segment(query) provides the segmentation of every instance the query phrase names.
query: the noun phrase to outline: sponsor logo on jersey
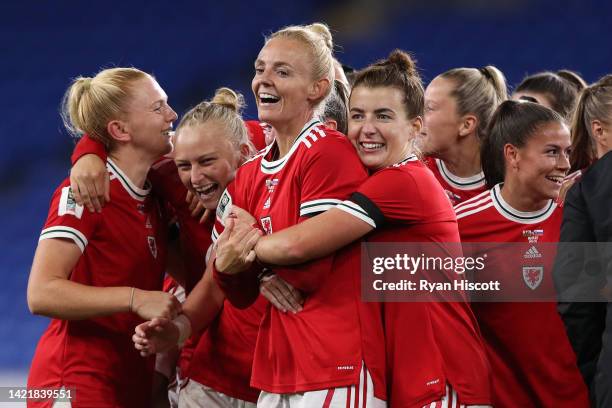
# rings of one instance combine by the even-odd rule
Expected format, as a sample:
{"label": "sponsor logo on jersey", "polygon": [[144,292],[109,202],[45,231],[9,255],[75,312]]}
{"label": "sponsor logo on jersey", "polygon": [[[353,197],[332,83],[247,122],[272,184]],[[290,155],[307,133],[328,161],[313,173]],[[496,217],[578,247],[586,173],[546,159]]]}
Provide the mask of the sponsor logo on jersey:
{"label": "sponsor logo on jersey", "polygon": [[431,386],[439,383],[441,379],[437,378],[433,380],[431,380],[426,382],[426,386]]}
{"label": "sponsor logo on jersey", "polygon": [[151,221],[149,216],[147,215],[145,223],[145,228],[151,229],[152,228],[153,228]]}
{"label": "sponsor logo on jersey", "polygon": [[535,230],[523,230],[523,237],[526,237],[528,240],[528,242],[533,244],[538,242],[539,236],[541,236],[545,233],[543,229],[537,229]]}
{"label": "sponsor logo on jersey", "polygon": [[157,258],[157,253],[158,253],[156,244],[156,240],[154,236],[148,236],[147,238],[148,244],[150,251],[154,258]]}
{"label": "sponsor logo on jersey", "polygon": [[265,184],[269,192],[270,193],[274,192],[274,191],[276,187],[279,183],[279,180],[277,179],[267,179],[265,182]]}
{"label": "sponsor logo on jersey", "polygon": [[69,186],[62,188],[62,191],[58,208],[58,215],[61,216],[68,215],[72,215],[79,219],[82,217],[83,210],[83,206],[77,204],[74,198],[72,190]]}
{"label": "sponsor logo on jersey", "polygon": [[535,290],[541,283],[543,279],[544,271],[543,266],[523,266],[522,271],[523,279],[526,284],[530,289]]}
{"label": "sponsor logo on jersey", "polygon": [[264,209],[269,209],[271,205],[271,196],[269,196],[265,202],[263,208]]}
{"label": "sponsor logo on jersey", "polygon": [[261,223],[263,229],[267,235],[271,235],[273,232],[272,224],[270,216],[268,216],[260,219]]}
{"label": "sponsor logo on jersey", "polygon": [[348,371],[356,369],[354,365],[340,365],[342,366],[337,366],[337,370],[340,371]]}
{"label": "sponsor logo on jersey", "polygon": [[537,259],[542,257],[541,253],[539,252],[535,246],[532,246],[524,253],[523,258],[526,259]]}

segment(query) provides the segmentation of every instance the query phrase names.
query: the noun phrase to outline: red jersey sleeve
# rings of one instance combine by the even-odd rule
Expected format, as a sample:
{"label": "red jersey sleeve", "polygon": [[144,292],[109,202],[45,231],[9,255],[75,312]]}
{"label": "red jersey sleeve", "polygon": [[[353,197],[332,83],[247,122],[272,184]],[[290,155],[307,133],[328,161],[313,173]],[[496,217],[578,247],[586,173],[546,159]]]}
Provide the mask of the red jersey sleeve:
{"label": "red jersey sleeve", "polygon": [[105,148],[103,144],[91,138],[85,133],[80,139],[75,148],[71,157],[71,162],[73,166],[83,155],[89,154],[94,154],[101,158],[103,162],[106,162],[108,155]]}
{"label": "red jersey sleeve", "polygon": [[83,211],[83,206],[76,204],[70,187],[67,180],[55,191],[52,199],[47,219],[40,235],[39,242],[45,239],[58,238],[62,238],[72,240],[80,249],[82,253],[85,250],[101,219],[101,214]]}
{"label": "red jersey sleeve", "polygon": [[330,139],[327,143],[315,143],[309,150],[309,154],[305,158],[305,162],[302,166],[301,181],[300,221],[304,221],[302,217],[311,217],[336,206],[349,196],[352,192],[356,191],[359,186],[367,177],[367,173],[350,142],[342,134],[326,130]]}
{"label": "red jersey sleeve", "polygon": [[425,211],[424,207],[427,202],[425,198],[426,194],[420,188],[413,175],[398,168],[389,167],[374,174],[359,187],[356,192],[351,195],[350,199],[340,204],[338,208],[359,218],[376,228],[382,226],[388,220],[405,223],[418,222],[424,218]]}
{"label": "red jersey sleeve", "polygon": [[[328,140],[324,143],[315,143],[310,149],[301,168],[301,191],[300,214],[299,222],[316,215],[336,206],[349,196],[367,177],[367,173],[350,142],[342,134],[325,129]],[[329,274],[333,264],[334,254],[326,257],[292,267],[273,267],[273,271],[294,287],[307,293],[315,291]]]}

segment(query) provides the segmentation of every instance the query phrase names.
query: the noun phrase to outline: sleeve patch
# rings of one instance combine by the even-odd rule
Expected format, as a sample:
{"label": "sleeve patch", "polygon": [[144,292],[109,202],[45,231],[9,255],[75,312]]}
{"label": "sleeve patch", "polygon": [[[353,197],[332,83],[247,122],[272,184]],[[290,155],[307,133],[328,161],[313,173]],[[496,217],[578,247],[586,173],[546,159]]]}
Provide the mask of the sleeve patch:
{"label": "sleeve patch", "polygon": [[75,200],[72,192],[71,187],[67,186],[62,189],[61,197],[58,208],[58,216],[72,215],[79,219],[81,219],[83,211],[83,206],[77,204]]}
{"label": "sleeve patch", "polygon": [[232,200],[227,188],[223,193],[219,201],[216,214],[217,217],[221,222],[224,226],[224,221],[227,216],[231,212],[232,208]]}
{"label": "sleeve patch", "polygon": [[39,242],[45,239],[58,238],[64,238],[69,239],[74,241],[76,245],[80,248],[81,252],[84,252],[86,245],[87,247],[88,242],[87,238],[81,232],[74,228],[65,226],[55,226],[43,230],[40,235]]}

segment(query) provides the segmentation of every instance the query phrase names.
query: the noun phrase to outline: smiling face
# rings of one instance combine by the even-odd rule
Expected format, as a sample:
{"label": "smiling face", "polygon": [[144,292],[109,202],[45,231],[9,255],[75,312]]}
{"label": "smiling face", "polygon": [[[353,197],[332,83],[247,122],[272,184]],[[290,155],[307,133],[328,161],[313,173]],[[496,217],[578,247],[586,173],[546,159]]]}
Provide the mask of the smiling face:
{"label": "smiling face", "polygon": [[455,84],[450,80],[441,77],[437,77],[426,87],[425,94],[424,128],[421,134],[421,149],[424,154],[429,155],[433,155],[442,154],[446,151],[457,141],[461,124],[461,118],[458,113],[456,99],[450,94],[455,88]]}
{"label": "smiling face", "polygon": [[293,127],[301,127],[312,115],[317,96],[315,86],[317,82],[313,79],[313,75],[310,51],[301,41],[278,37],[268,41],[260,52],[255,63],[255,73],[252,83],[252,88],[256,101],[259,119],[278,129],[296,123]]}
{"label": "smiling face", "polygon": [[130,135],[130,141],[133,146],[140,148],[149,153],[154,159],[170,152],[172,148],[170,133],[172,129],[172,124],[177,118],[177,114],[167,103],[167,95],[155,80],[147,74],[145,78],[135,81],[131,87],[131,97],[125,108],[126,112],[125,123],[126,129]]}
{"label": "smiling face", "polygon": [[352,92],[350,99],[348,138],[353,144],[363,164],[370,170],[377,170],[389,166],[406,158],[410,152],[412,140],[421,130],[421,119],[408,119],[403,101],[405,95],[399,89],[391,87],[381,87],[371,88],[363,86],[357,86]]}
{"label": "smiling face", "polygon": [[240,158],[240,152],[236,150],[226,136],[227,128],[222,122],[212,120],[201,124],[180,128],[177,132],[175,142],[174,159],[182,182],[188,189],[196,193],[205,208],[213,210],[217,207],[218,200],[229,182],[233,180]]}
{"label": "smiling face", "polygon": [[506,182],[510,179],[511,183],[522,186],[522,193],[529,196],[535,202],[556,199],[559,193],[563,180],[569,169],[570,134],[568,128],[563,124],[555,122],[549,122],[541,126],[527,141],[523,147],[519,148],[509,145],[505,146],[506,158]]}

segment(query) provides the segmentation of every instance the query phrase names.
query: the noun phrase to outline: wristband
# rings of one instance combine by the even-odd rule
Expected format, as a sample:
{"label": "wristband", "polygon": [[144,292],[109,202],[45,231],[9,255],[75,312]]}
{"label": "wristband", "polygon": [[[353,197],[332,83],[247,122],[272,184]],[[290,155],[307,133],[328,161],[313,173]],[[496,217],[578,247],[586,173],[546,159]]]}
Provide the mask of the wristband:
{"label": "wristband", "polygon": [[178,327],[179,333],[179,338],[177,343],[179,347],[182,347],[187,339],[190,337],[192,328],[191,327],[191,323],[188,317],[184,314],[181,314],[171,321]]}

